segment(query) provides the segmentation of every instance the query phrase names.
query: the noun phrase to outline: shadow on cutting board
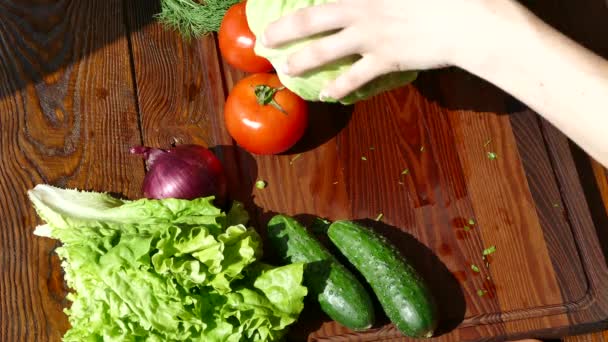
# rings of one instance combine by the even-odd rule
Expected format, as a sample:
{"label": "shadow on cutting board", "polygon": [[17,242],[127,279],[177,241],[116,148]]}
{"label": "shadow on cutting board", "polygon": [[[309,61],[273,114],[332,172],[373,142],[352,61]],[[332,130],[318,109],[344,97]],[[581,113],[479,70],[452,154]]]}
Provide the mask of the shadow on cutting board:
{"label": "shadow on cutting board", "polygon": [[312,150],[322,145],[334,137],[347,126],[351,119],[353,113],[354,107],[337,104],[332,104],[316,102],[309,102],[308,107],[309,116],[307,129],[303,137],[289,150],[282,154],[294,154],[301,153]]}
{"label": "shadow on cutting board", "polygon": [[[508,114],[518,112],[526,108],[522,103],[495,86],[463,70],[457,68],[423,71],[414,83],[414,87],[427,99],[445,108],[453,110],[464,110],[478,112],[489,112],[501,114]],[[550,1],[534,0],[520,0],[521,3],[546,22],[572,39],[607,59],[608,57],[608,30],[608,3],[604,0],[581,0],[577,1],[561,0]],[[513,53],[526,54],[526,51],[515,51]]]}
{"label": "shadow on cutting board", "polygon": [[490,112],[500,114],[509,114],[518,112],[526,108],[521,102],[492,84],[464,70],[453,67],[451,68],[424,71],[420,73],[413,85],[420,93],[424,97],[430,101],[436,103],[440,106],[452,110],[464,110],[478,112]]}

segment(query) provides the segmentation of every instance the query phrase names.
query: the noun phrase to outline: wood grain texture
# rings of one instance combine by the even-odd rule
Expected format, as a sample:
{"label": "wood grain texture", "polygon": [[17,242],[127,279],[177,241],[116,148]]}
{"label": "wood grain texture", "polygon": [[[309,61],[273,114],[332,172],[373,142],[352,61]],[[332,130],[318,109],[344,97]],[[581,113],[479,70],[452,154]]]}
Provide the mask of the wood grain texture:
{"label": "wood grain texture", "polygon": [[563,342],[604,342],[608,341],[608,332],[604,331],[606,332],[601,332],[590,334],[584,335],[572,336],[564,338]]}
{"label": "wood grain texture", "polygon": [[598,195],[598,189],[592,174],[588,176],[590,168],[590,159],[553,126],[542,119],[543,130],[552,159],[556,175],[562,187],[563,200],[574,237],[577,243],[581,260],[584,266],[589,288],[584,297],[570,304],[570,321],[579,324],[580,329],[589,329],[605,327],[605,311],[608,307],[608,290],[606,286],[608,279],[608,270],[606,266],[606,257],[608,237],[605,227],[606,217],[605,207]]}
{"label": "wood grain texture", "polygon": [[38,183],[50,183],[58,186],[114,192],[134,197],[138,195],[143,173],[142,163],[128,156],[128,147],[140,141],[128,50],[121,1],[0,2],[0,92],[5,95],[0,100],[0,341],[58,341],[69,326],[63,308],[68,304],[65,298],[66,290],[57,258],[53,251],[56,246],[54,241],[36,237],[31,233],[39,221],[26,196],[26,191]]}
{"label": "wood grain texture", "polygon": [[[230,142],[230,138],[223,134],[223,120],[221,116],[224,96],[215,43],[212,37],[188,42],[183,41],[177,33],[165,29],[160,25],[156,24],[147,26],[138,31],[133,31],[131,36],[136,79],[144,140],[148,144],[165,147],[172,144],[195,143],[206,145]],[[143,22],[149,22],[160,9],[156,1],[128,1],[127,6],[128,27],[138,27]]]}
{"label": "wood grain texture", "polygon": [[[585,278],[584,269],[579,259],[570,256],[578,256],[577,248],[574,237],[568,228],[568,218],[564,211],[564,206],[551,161],[544,144],[542,131],[538,115],[529,110],[512,114],[510,118],[518,145],[518,149],[536,207],[545,240],[550,241],[547,245],[562,295],[563,299],[567,302],[574,302],[584,297],[588,289],[588,283]],[[528,144],[527,141],[534,141],[534,144]],[[557,239],[563,240],[559,243],[555,243]],[[562,231],[564,235],[557,233]]]}
{"label": "wood grain texture", "polygon": [[[497,253],[493,255],[492,270],[492,279],[497,285],[496,289],[502,310],[509,311],[561,303],[561,298],[538,218],[518,151],[508,116],[497,116],[490,113],[467,113],[468,115],[453,118],[452,123],[455,128],[458,142],[462,144],[459,155],[464,166],[464,172],[467,176],[470,196],[476,211],[482,237],[486,244],[497,246]],[[494,160],[488,157],[488,153],[483,146],[489,139],[493,139],[486,148],[497,156]],[[529,278],[533,274],[538,287],[530,286]],[[518,272],[501,272],[507,269],[518,270]]]}

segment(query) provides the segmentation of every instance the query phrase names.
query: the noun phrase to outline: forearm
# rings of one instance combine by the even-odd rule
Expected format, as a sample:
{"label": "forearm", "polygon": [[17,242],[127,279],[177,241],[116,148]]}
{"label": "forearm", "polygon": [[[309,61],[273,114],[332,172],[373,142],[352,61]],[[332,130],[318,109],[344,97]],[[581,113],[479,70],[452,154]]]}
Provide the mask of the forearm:
{"label": "forearm", "polygon": [[518,5],[509,5],[508,10],[513,12],[506,18],[490,18],[498,21],[496,31],[481,34],[479,38],[486,53],[463,58],[459,64],[466,69],[495,84],[519,99],[551,122],[600,162],[608,166],[608,62],[579,45],[539,20]]}

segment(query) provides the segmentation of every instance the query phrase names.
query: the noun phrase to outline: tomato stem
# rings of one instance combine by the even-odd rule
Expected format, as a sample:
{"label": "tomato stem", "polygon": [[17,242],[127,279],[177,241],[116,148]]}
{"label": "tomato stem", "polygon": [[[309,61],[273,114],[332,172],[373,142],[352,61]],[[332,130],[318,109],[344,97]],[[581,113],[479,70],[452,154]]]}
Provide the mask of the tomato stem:
{"label": "tomato stem", "polygon": [[274,97],[277,92],[285,89],[285,87],[276,88],[266,85],[258,85],[254,87],[254,92],[256,96],[257,102],[260,105],[270,105],[274,107],[278,110],[287,115],[287,112],[275,101]]}

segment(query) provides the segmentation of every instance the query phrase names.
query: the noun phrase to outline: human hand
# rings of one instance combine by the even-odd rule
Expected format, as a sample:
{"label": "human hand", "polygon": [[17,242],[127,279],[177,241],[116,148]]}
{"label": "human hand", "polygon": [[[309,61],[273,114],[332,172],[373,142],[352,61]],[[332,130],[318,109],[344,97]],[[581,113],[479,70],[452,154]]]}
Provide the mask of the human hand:
{"label": "human hand", "polygon": [[395,71],[428,69],[450,65],[460,65],[478,46],[484,30],[489,30],[494,25],[482,25],[503,10],[504,5],[512,4],[512,0],[382,0],[375,1],[362,0],[339,0],[334,2],[312,7],[304,8],[282,18],[269,26],[262,38],[262,43],[271,48],[312,35],[333,31],[335,32],[308,45],[291,56],[281,70],[285,74],[296,76],[330,62],[349,55],[360,55],[361,59],[347,72],[340,76],[321,93],[321,97],[342,98],[378,76]]}
{"label": "human hand", "polygon": [[345,56],[362,56],[350,69],[328,84],[319,97],[340,99],[380,75],[399,70],[418,70],[450,65],[459,66],[490,82],[514,96],[548,120],[597,160],[608,166],[608,147],[605,137],[608,118],[605,114],[608,96],[608,62],[548,25],[515,0],[338,0],[318,6],[301,9],[269,25],[261,39],[262,44],[274,47],[315,34],[326,33],[324,37],[314,40],[288,58],[281,71],[295,76]]}

